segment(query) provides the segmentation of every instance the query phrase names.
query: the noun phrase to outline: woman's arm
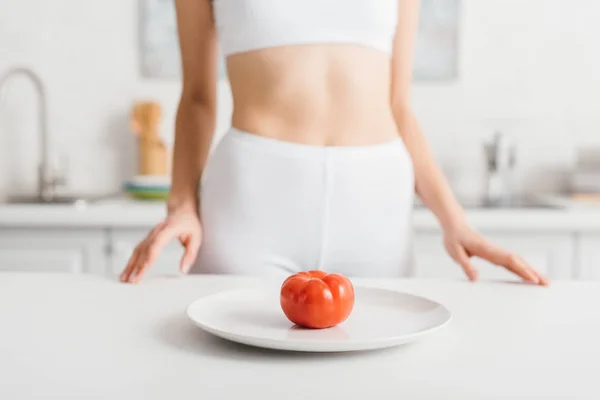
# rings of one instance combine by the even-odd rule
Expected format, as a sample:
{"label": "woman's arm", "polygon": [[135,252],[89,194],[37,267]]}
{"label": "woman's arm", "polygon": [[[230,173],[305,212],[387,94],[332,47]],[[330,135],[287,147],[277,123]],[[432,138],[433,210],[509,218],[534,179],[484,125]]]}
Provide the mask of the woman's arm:
{"label": "woman's arm", "polygon": [[444,228],[450,228],[464,223],[464,217],[462,209],[457,202],[432,154],[425,137],[410,107],[410,91],[412,80],[412,70],[415,39],[418,21],[419,0],[399,0],[399,18],[392,63],[392,107],[398,129],[413,160],[415,175],[416,191],[427,207],[431,209]]}
{"label": "woman's arm", "polygon": [[391,104],[398,130],[411,156],[415,172],[415,190],[425,204],[435,215],[439,221],[444,232],[444,244],[451,257],[461,266],[470,280],[477,280],[478,273],[470,261],[470,257],[477,256],[504,267],[527,281],[538,284],[548,284],[547,280],[520,257],[510,253],[492,244],[468,225],[462,208],[457,201],[434,158],[428,144],[410,107],[410,91],[412,80],[413,55],[419,14],[419,0],[399,0],[399,17],[392,58],[392,75]]}
{"label": "woman's arm", "polygon": [[177,15],[178,31],[182,64],[183,86],[176,117],[175,140],[173,159],[172,188],[168,203],[169,210],[191,207],[197,211],[198,185],[207,159],[215,129],[216,109],[217,61],[217,40],[210,0],[175,0]]}
{"label": "woman's arm", "polygon": [[172,180],[172,185],[168,202],[168,216],[154,227],[135,249],[120,277],[123,282],[137,283],[154,263],[162,250],[172,239],[178,239],[185,249],[180,266],[181,272],[187,272],[196,258],[202,237],[202,232],[198,207],[198,185],[208,156],[215,127],[216,108],[217,60],[217,42],[210,0],[175,0],[183,75],[183,87],[177,112]]}

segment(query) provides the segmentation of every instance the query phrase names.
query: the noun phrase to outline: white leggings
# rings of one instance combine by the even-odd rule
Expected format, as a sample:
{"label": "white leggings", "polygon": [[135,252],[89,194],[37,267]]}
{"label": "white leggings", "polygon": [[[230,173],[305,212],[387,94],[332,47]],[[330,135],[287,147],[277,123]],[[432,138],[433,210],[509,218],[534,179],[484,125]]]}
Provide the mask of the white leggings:
{"label": "white leggings", "polygon": [[202,181],[200,198],[203,239],[198,258],[190,272],[199,273],[274,276],[285,276],[298,271],[313,269],[343,273],[350,277],[397,277],[405,275],[410,267],[411,211],[413,206],[414,178],[411,160],[401,138],[376,145],[327,147],[298,144],[271,139],[231,129],[217,145],[206,166]]}

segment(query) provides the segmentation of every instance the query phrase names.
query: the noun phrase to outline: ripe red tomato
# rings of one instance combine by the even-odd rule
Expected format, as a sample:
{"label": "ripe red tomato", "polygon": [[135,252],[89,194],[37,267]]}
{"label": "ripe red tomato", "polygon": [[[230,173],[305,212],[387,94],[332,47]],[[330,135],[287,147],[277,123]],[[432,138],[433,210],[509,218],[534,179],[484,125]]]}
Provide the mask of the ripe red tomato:
{"label": "ripe red tomato", "polygon": [[291,322],[304,327],[318,329],[332,327],[346,320],[352,311],[354,304],[354,288],[350,280],[341,274],[328,274],[322,271],[313,270],[306,272],[301,272],[290,276],[282,284],[280,296],[280,302],[283,312]]}

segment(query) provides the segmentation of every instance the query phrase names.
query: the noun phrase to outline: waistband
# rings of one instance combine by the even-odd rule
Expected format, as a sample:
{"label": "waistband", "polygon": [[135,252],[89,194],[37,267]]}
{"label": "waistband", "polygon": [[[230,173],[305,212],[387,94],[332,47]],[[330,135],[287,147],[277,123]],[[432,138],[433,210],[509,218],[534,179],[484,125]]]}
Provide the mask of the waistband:
{"label": "waistband", "polygon": [[247,132],[232,127],[225,135],[222,140],[228,140],[253,147],[257,150],[270,152],[275,154],[302,157],[317,157],[330,156],[353,157],[380,157],[388,155],[396,155],[407,152],[404,143],[400,137],[381,143],[366,145],[332,146],[322,146],[297,143],[270,138]]}

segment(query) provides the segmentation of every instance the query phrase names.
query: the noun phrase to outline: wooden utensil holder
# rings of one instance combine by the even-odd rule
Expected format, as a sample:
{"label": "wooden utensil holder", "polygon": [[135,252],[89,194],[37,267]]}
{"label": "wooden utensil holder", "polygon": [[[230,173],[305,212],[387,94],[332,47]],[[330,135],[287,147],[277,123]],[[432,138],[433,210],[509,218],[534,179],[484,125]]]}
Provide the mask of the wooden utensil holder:
{"label": "wooden utensil holder", "polygon": [[154,175],[165,176],[170,173],[170,158],[168,149],[160,136],[158,127],[161,119],[161,109],[159,104],[155,102],[137,102],[133,105],[131,120],[131,129],[138,138],[138,175]]}
{"label": "wooden utensil holder", "polygon": [[138,175],[167,175],[169,174],[167,150],[162,142],[141,137],[138,140]]}

